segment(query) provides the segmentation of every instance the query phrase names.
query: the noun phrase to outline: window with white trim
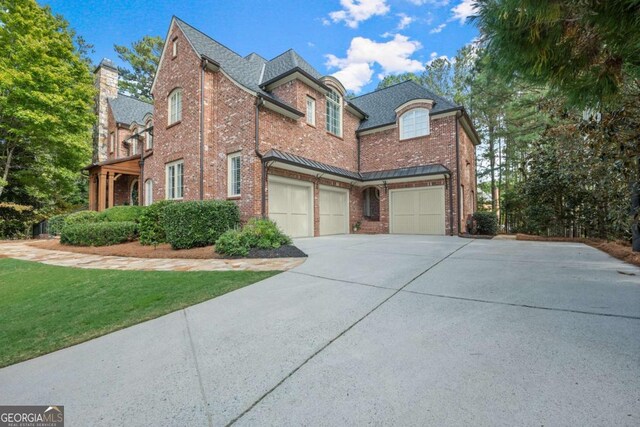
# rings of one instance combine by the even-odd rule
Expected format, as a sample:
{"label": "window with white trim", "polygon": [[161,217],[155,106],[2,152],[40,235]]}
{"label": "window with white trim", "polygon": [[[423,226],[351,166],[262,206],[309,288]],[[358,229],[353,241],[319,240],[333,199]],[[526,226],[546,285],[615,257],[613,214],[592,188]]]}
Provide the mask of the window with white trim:
{"label": "window with white trim", "polygon": [[400,118],[400,139],[405,139],[429,135],[429,111],[425,108],[416,108],[404,113]]}
{"label": "window with white trim", "polygon": [[331,133],[337,136],[342,136],[342,98],[338,92],[332,89],[326,96],[326,130]]}
{"label": "window with white trim", "polygon": [[182,117],[182,89],[176,89],[169,95],[168,110],[168,124],[170,125],[176,123],[180,121]]}
{"label": "window with white trim", "polygon": [[177,38],[174,38],[172,42],[172,57],[176,57],[177,55],[178,49],[177,42]]}
{"label": "window with white trim", "polygon": [[173,200],[183,198],[184,185],[183,181],[184,169],[184,160],[179,160],[174,162],[166,164],[166,199]]}
{"label": "window with white trim", "polygon": [[111,154],[112,153],[114,152],[115,142],[115,134],[112,132],[110,135],[110,146],[109,150]]}
{"label": "window with white trim", "polygon": [[315,126],[316,122],[315,116],[316,102],[314,98],[308,97],[306,99],[306,120],[308,124]]}
{"label": "window with white trim", "polygon": [[153,131],[150,129],[153,125],[151,121],[149,121],[146,125],[147,130],[146,135],[145,142],[147,151],[148,150],[153,149]]}
{"label": "window with white trim", "polygon": [[151,205],[153,202],[153,183],[152,179],[147,179],[144,184],[144,205],[147,206]]}
{"label": "window with white trim", "polygon": [[233,197],[240,196],[241,186],[241,153],[237,152],[228,155],[228,175],[227,179],[228,183],[228,196]]}
{"label": "window with white trim", "polygon": [[130,148],[130,155],[137,155],[138,153],[138,145],[139,141],[137,137],[133,137],[129,140]]}

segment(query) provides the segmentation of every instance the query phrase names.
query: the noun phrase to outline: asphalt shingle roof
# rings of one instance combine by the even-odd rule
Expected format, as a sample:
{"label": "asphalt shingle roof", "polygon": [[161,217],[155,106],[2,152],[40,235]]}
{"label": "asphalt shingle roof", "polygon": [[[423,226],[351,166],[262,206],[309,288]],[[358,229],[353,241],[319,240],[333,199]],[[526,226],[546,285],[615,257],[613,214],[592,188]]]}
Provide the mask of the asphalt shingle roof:
{"label": "asphalt shingle roof", "polygon": [[266,65],[264,74],[261,83],[267,82],[287,73],[294,69],[299,68],[316,79],[320,79],[322,75],[297,53],[292,49],[287,51],[269,61]]}
{"label": "asphalt shingle roof", "polygon": [[360,131],[396,123],[396,114],[395,110],[401,105],[409,101],[416,99],[432,99],[434,103],[431,113],[436,113],[456,109],[461,107],[433,93],[427,89],[412,81],[407,81],[382,89],[351,99],[350,102],[363,111],[367,113],[368,118],[361,122],[359,129]]}
{"label": "asphalt shingle roof", "polygon": [[146,114],[153,114],[153,104],[145,102],[129,96],[120,94],[115,98],[109,99],[108,101],[117,123],[130,124],[134,122],[141,124]]}
{"label": "asphalt shingle roof", "polygon": [[360,173],[341,168],[282,151],[271,149],[263,155],[263,161],[276,161],[324,173],[328,173],[361,182],[394,179],[421,176],[449,174],[451,172],[446,167],[440,164],[433,164],[387,170],[367,172]]}

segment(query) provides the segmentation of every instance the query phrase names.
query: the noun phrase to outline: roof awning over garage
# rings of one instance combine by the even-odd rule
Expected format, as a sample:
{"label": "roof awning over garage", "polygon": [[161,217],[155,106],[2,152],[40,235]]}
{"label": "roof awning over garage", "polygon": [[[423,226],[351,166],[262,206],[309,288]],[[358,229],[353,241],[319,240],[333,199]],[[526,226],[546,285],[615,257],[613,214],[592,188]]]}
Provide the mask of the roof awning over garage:
{"label": "roof awning over garage", "polygon": [[380,183],[387,181],[414,181],[430,177],[435,178],[448,176],[451,174],[450,170],[441,164],[424,165],[412,167],[366,172],[355,172],[292,154],[273,149],[263,155],[263,162],[269,162],[278,166],[284,169],[307,174],[314,172],[321,175],[330,177],[338,181],[347,182],[359,185],[368,185]]}

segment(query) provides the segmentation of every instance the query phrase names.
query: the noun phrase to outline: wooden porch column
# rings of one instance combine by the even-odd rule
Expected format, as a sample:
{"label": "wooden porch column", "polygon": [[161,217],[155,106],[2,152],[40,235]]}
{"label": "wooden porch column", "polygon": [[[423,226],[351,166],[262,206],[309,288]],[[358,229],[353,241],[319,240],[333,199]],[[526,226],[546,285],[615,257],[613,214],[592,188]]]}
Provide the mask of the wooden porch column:
{"label": "wooden porch column", "polygon": [[90,174],[89,177],[89,209],[92,210],[97,210],[96,202],[95,198],[96,194],[96,187],[95,178],[96,178],[95,174]]}
{"label": "wooden porch column", "polygon": [[114,206],[114,193],[115,181],[114,176],[115,178],[115,173],[113,172],[108,172],[108,188],[109,196],[108,203],[107,207],[109,208]]}
{"label": "wooden porch column", "polygon": [[107,180],[107,174],[102,172],[97,176],[99,177],[98,188],[98,201],[97,210],[100,211],[104,210],[106,208],[107,186],[106,188]]}

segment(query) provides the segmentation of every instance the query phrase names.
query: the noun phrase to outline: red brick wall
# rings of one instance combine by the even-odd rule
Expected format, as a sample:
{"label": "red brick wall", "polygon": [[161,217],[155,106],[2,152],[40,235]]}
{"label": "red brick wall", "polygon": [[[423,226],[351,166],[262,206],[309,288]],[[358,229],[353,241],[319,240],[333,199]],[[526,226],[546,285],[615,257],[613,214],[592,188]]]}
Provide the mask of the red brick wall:
{"label": "red brick wall", "polygon": [[[174,25],[170,30],[167,43],[171,43],[177,36],[178,50],[177,57],[173,57],[169,46],[160,66],[158,77],[153,90],[154,104],[154,153],[145,162],[145,178],[152,178],[154,187],[154,200],[165,199],[165,163],[184,159],[184,200],[199,200],[200,130],[200,60],[178,27]],[[182,119],[179,123],[168,126],[168,97],[175,88],[182,88]]]}
{"label": "red brick wall", "polygon": [[461,183],[464,187],[463,196],[463,201],[464,205],[462,210],[463,214],[462,223],[462,230],[465,230],[467,218],[475,212],[477,200],[476,195],[476,168],[475,147],[463,127],[459,124],[460,161],[460,179]]}

